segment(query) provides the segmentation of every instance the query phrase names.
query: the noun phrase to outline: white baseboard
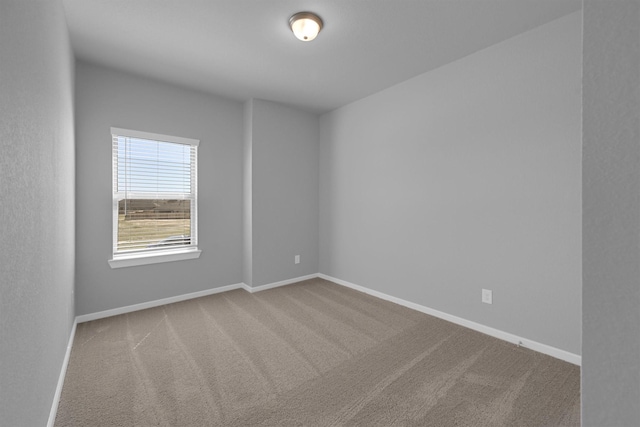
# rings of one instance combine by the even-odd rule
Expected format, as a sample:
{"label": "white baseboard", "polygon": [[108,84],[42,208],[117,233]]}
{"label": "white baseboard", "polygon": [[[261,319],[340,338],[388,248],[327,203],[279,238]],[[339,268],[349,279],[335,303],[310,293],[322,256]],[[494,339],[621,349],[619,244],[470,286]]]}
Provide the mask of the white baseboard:
{"label": "white baseboard", "polygon": [[49,418],[47,423],[47,427],[53,427],[55,422],[58,407],[64,382],[72,348],[76,330],[77,320],[74,320],[67,347],[63,361],[55,393],[50,412]]}
{"label": "white baseboard", "polygon": [[248,292],[253,293],[286,285],[318,277],[318,273],[299,277],[263,285],[255,287],[251,287],[244,283],[239,283],[210,289],[187,294],[146,302],[88,314],[81,315],[76,317],[76,322],[81,323],[113,316],[132,312],[173,303],[210,295],[237,289],[243,289]]}
{"label": "white baseboard", "polygon": [[294,283],[319,277],[318,272],[313,274],[307,275],[268,284],[262,285],[255,287],[251,287],[243,283],[242,284],[243,289],[251,293],[258,292]]}
{"label": "white baseboard", "polygon": [[113,316],[121,314],[133,312],[145,309],[164,305],[210,295],[237,289],[245,288],[244,283],[237,283],[239,284],[234,284],[210,289],[157,300],[122,307],[98,312],[77,316],[76,319],[77,323],[81,323]]}
{"label": "white baseboard", "polygon": [[358,285],[323,274],[317,274],[318,277],[352,289],[398,304],[468,328],[514,344],[522,346],[530,349],[576,365],[581,366],[581,356],[544,344],[493,328],[449,314],[424,306],[398,298]]}

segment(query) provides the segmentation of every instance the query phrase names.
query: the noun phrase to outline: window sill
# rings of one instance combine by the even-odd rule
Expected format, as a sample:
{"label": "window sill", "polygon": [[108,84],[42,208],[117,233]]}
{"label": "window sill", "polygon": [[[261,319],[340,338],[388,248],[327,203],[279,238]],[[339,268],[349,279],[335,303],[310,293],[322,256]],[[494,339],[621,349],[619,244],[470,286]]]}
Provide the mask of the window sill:
{"label": "window sill", "polygon": [[149,253],[130,255],[123,255],[115,256],[110,260],[107,261],[112,269],[143,265],[169,262],[199,258],[202,250],[194,249],[190,249],[188,250],[171,250],[153,253]]}

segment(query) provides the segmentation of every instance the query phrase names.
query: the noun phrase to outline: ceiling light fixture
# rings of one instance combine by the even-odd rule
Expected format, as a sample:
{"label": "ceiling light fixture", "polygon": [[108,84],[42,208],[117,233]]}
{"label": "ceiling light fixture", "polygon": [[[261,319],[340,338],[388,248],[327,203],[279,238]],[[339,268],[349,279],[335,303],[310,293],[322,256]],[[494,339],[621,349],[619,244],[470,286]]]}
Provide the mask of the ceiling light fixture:
{"label": "ceiling light fixture", "polygon": [[310,41],[314,40],[322,28],[323,26],[323,22],[321,18],[315,14],[310,12],[300,12],[293,15],[289,20],[290,27],[296,37],[302,41]]}

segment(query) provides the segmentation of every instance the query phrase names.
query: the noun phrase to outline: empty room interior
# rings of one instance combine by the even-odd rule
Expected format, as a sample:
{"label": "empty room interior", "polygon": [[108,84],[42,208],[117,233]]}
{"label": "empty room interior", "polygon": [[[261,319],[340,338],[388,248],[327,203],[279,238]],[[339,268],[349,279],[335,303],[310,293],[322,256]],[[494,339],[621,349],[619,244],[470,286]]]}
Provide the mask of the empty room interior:
{"label": "empty room interior", "polygon": [[296,426],[638,426],[640,421],[640,4],[637,0],[275,0],[154,1],[150,0],[0,0],[0,186],[2,193],[0,256],[0,425],[13,426]]}

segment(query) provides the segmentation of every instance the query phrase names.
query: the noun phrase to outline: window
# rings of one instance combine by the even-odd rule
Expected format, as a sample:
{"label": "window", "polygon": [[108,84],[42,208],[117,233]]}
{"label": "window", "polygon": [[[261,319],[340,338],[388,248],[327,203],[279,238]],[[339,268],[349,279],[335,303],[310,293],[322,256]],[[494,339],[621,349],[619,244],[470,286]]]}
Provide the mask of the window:
{"label": "window", "polygon": [[200,255],[197,245],[197,154],[198,140],[116,128],[111,128],[112,137],[113,187],[113,259],[109,261],[112,268],[196,258]]}

